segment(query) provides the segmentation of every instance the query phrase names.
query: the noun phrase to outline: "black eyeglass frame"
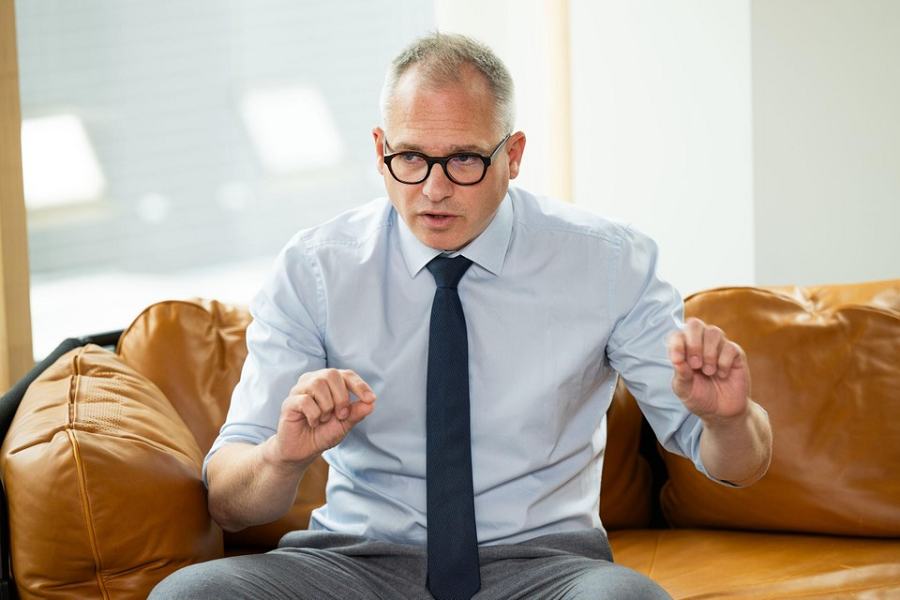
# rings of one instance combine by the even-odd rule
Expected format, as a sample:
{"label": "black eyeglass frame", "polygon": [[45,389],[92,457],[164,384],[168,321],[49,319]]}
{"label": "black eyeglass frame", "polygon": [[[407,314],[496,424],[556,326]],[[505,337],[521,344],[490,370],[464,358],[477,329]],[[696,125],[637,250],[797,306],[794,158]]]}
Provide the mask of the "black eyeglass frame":
{"label": "black eyeglass frame", "polygon": [[[393,178],[400,183],[411,185],[416,185],[425,181],[429,176],[434,164],[440,164],[447,178],[456,185],[467,186],[476,185],[484,179],[495,156],[500,149],[510,138],[513,133],[508,133],[487,156],[482,155],[475,152],[460,152],[441,157],[433,157],[420,152],[412,151],[402,151],[384,155],[383,160]],[[482,160],[485,165],[481,176],[477,181],[465,183],[457,181],[449,172],[447,166],[449,161],[460,156],[471,157],[476,157]],[[427,168],[423,177],[416,181],[403,181],[394,173],[391,163],[394,158],[400,155],[409,155],[411,154],[420,157],[426,161]],[[388,150],[390,146],[385,137],[383,149]]]}

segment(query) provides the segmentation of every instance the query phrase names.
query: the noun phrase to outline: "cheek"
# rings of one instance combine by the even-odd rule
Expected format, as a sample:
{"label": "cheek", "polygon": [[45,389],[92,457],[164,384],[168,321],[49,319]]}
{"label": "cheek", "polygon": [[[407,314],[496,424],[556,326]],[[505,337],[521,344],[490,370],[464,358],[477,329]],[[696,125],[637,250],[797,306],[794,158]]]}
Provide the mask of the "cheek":
{"label": "cheek", "polygon": [[[414,209],[414,199],[415,193],[414,186],[405,186],[394,181],[386,179],[386,189],[391,202],[395,208],[401,215],[405,215],[409,212]],[[390,178],[389,173],[386,177]]]}
{"label": "cheek", "polygon": [[[495,200],[486,201],[482,199],[476,204],[469,214],[477,217],[472,220],[472,226],[478,228],[484,228],[492,218],[500,204]],[[500,190],[496,189],[491,191],[492,198],[500,195]]]}

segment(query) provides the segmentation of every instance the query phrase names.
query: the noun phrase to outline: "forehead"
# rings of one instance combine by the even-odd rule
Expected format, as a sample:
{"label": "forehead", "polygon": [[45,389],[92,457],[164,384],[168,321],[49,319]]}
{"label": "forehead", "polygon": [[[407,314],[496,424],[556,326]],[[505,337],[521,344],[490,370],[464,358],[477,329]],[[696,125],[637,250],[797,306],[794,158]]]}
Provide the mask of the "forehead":
{"label": "forehead", "polygon": [[392,147],[409,146],[438,151],[454,148],[487,148],[496,143],[497,129],[494,117],[494,100],[487,81],[478,73],[462,73],[458,81],[445,82],[437,84],[430,81],[414,68],[402,75],[398,81],[385,118],[386,132]]}

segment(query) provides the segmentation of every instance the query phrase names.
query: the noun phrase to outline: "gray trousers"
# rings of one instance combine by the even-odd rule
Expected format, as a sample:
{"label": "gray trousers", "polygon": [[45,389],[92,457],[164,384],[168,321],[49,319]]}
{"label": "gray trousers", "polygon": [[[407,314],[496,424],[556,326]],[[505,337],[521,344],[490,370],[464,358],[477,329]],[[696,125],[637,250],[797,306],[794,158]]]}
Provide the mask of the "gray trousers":
{"label": "gray trousers", "polygon": [[[296,531],[286,535],[276,550],[263,554],[232,557],[189,566],[174,573],[158,584],[150,594],[151,600],[174,599],[272,599],[345,600],[368,599],[397,600],[427,600],[432,598],[425,587],[426,556],[424,547],[376,541],[357,536],[313,531]],[[609,599],[666,599],[670,596],[650,579],[630,569],[614,564],[606,536],[599,529],[546,535],[518,544],[484,546],[479,549],[482,586],[474,600],[551,599],[582,600]]]}

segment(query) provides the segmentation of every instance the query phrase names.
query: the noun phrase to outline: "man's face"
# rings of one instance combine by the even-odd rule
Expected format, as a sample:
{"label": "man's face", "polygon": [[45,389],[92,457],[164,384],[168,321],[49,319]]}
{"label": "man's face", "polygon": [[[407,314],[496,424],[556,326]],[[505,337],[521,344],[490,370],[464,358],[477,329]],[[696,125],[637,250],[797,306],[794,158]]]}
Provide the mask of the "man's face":
{"label": "man's face", "polygon": [[383,162],[385,138],[389,145],[388,154],[406,151],[417,151],[436,158],[459,152],[474,152],[487,157],[508,132],[500,131],[495,119],[494,101],[484,77],[473,71],[463,74],[458,84],[450,84],[437,88],[422,84],[415,67],[402,76],[397,85],[384,130],[377,128],[373,130],[379,170],[392,203],[409,228],[421,242],[430,247],[442,250],[458,250],[479,235],[489,224],[507,191],[509,180],[517,175],[525,140],[524,134],[516,132],[495,155],[482,182],[464,187],[450,181],[438,163],[433,166],[427,179],[421,183],[411,185],[397,182]]}

